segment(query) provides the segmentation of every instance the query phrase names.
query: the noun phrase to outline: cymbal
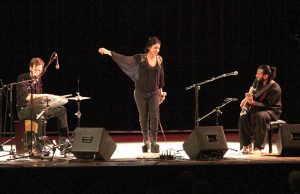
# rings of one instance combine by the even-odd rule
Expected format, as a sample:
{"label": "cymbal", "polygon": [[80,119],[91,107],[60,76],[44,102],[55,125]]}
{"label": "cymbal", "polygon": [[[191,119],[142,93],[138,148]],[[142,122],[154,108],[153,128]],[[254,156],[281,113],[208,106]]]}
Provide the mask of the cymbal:
{"label": "cymbal", "polygon": [[81,101],[84,100],[92,98],[90,97],[86,97],[78,96],[78,95],[74,97],[70,97],[67,99],[72,100]]}
{"label": "cymbal", "polygon": [[[39,94],[41,95],[35,94],[34,96],[33,103],[33,107],[36,108],[40,108],[42,109],[47,107],[48,106],[49,108],[53,108],[61,106],[67,103],[68,101],[68,99],[62,96],[59,96],[51,94]],[[27,106],[31,107],[31,103],[29,100],[27,103]]]}

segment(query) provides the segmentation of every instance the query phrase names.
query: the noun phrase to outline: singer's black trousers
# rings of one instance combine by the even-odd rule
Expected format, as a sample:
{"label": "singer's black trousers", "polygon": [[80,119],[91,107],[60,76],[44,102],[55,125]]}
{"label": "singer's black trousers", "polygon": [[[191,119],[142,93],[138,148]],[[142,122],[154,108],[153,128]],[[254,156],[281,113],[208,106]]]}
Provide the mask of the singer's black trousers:
{"label": "singer's black trousers", "polygon": [[[54,118],[52,117],[57,117],[57,118],[59,122],[59,134],[61,138],[68,138],[69,132],[67,120],[67,115],[66,108],[63,106],[58,106],[60,107],[53,108],[49,108],[46,114],[47,119]],[[20,120],[30,119],[31,121],[32,116],[32,112],[30,107],[22,107],[18,112],[18,116]],[[42,136],[47,134],[43,134],[42,121],[42,120],[40,117],[38,120],[38,135]],[[42,112],[42,109],[35,108],[33,112],[33,118],[37,118],[35,117]]]}
{"label": "singer's black trousers", "polygon": [[[160,94],[160,90],[156,90],[152,92],[148,93],[140,92],[142,91],[135,90],[134,92],[134,96],[137,107],[139,114],[139,118],[141,130],[144,132],[148,132],[150,128],[150,133],[157,133],[158,129],[159,119],[159,105],[161,97]],[[148,115],[150,118],[150,126],[148,126]]]}
{"label": "singer's black trousers", "polygon": [[240,116],[238,124],[239,130],[239,136],[240,146],[247,146],[252,143],[254,143],[254,148],[264,149],[266,142],[267,135],[267,131],[269,127],[269,121],[273,121],[278,119],[276,115],[271,111],[257,111],[253,112],[250,112],[244,115]]}

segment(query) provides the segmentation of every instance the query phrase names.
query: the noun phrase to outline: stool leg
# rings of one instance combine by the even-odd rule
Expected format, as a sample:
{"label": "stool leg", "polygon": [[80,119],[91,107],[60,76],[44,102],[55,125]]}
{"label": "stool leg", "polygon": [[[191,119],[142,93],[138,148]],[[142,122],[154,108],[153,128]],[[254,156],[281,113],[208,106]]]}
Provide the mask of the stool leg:
{"label": "stool leg", "polygon": [[269,153],[272,153],[272,126],[270,126],[270,130],[269,128],[268,132],[269,146]]}

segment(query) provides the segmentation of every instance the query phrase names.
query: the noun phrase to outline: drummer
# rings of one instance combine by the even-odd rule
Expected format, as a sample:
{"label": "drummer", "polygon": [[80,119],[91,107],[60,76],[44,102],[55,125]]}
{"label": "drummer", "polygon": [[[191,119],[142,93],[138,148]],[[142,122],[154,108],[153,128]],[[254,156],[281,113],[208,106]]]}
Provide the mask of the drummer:
{"label": "drummer", "polygon": [[[42,72],[44,68],[44,61],[40,58],[32,58],[29,64],[29,73],[24,73],[18,76],[17,82],[28,80],[35,80],[32,82],[23,82],[17,85],[16,89],[17,97],[17,106],[18,116],[20,120],[35,119],[37,114],[41,113],[43,110],[43,108],[33,106],[33,109],[27,106],[27,102],[31,100],[31,89],[33,94],[33,99],[35,96],[35,94],[42,94],[42,81],[40,78]],[[59,128],[60,144],[64,144],[69,137],[69,132],[67,120],[67,114],[65,106],[59,106],[57,107],[50,107],[47,112],[47,120],[53,117],[57,117],[59,122]],[[41,117],[38,120],[38,136],[43,136],[42,124]],[[32,147],[31,138],[31,134],[27,133],[27,148],[30,152]],[[41,151],[42,145],[38,145],[40,146],[35,146],[35,151]],[[61,154],[65,154],[63,150],[61,148]]]}

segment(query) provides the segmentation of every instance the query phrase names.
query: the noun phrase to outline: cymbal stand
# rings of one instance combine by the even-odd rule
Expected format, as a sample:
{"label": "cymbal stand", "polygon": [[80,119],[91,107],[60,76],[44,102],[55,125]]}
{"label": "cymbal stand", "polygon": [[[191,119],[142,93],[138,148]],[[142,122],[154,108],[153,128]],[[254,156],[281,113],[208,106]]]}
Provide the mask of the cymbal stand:
{"label": "cymbal stand", "polygon": [[[49,151],[52,150],[53,152],[53,156],[54,156],[57,146],[51,141],[49,139],[46,135],[46,131],[47,119],[49,118],[47,118],[49,106],[48,102],[50,102],[47,100],[46,108],[45,108],[37,115],[36,119],[37,119],[41,118],[42,124],[42,133],[43,133],[42,137],[38,137],[38,138],[34,145],[33,146],[39,143],[39,140],[42,140],[43,144],[42,151],[42,156],[47,156],[49,155]],[[46,148],[46,142],[52,144],[52,146],[48,151]],[[52,158],[51,161],[53,158],[52,156]]]}
{"label": "cymbal stand", "polygon": [[76,93],[78,97],[77,104],[77,112],[75,114],[77,117],[77,128],[80,128],[80,121],[81,117],[80,106],[80,83],[79,78],[78,76],[78,81],[77,85],[78,89],[77,87],[78,91]]}
{"label": "cymbal stand", "polygon": [[79,78],[78,76],[77,85],[77,89],[78,91],[76,92],[77,96],[78,97],[76,101],[77,105],[77,112],[75,114],[77,117],[77,126],[74,131],[71,137],[69,138],[72,139],[73,139],[74,136],[77,128],[80,128],[81,122],[80,123],[81,118],[81,114],[82,116],[80,109],[81,109],[80,106],[81,101],[80,98],[80,83]]}
{"label": "cymbal stand", "polygon": [[[73,132],[69,139],[70,139],[70,143],[71,143],[75,135],[77,129],[81,127],[80,126],[81,122],[80,124],[81,114],[82,116],[80,109],[80,105],[81,101],[78,97],[78,100],[76,100],[77,106],[77,112],[75,114],[77,117],[77,126]],[[81,93],[77,92],[77,95],[80,96],[80,94]]]}

